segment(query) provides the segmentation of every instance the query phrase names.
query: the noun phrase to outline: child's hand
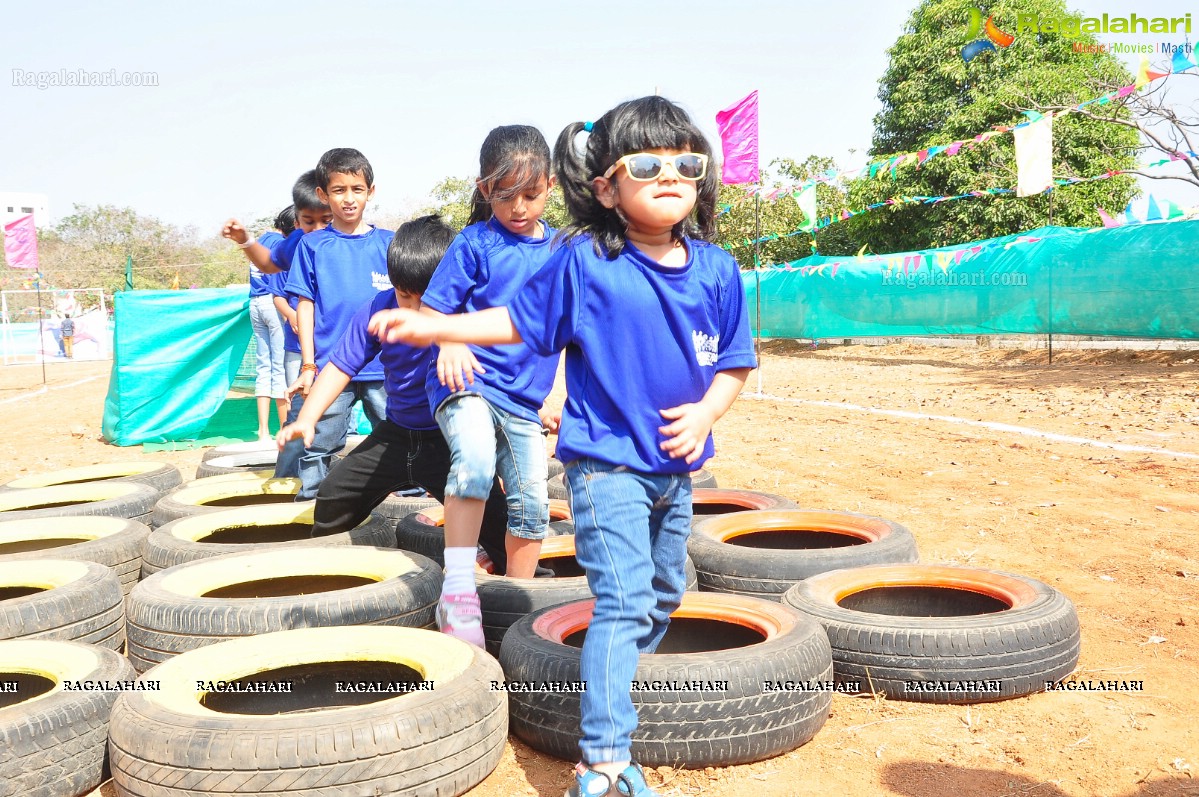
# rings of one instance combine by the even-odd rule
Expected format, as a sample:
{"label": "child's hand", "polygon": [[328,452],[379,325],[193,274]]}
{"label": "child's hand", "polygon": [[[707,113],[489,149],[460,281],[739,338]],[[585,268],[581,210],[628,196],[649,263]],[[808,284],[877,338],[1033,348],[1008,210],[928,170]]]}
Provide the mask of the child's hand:
{"label": "child's hand", "polygon": [[314,437],[314,425],[303,421],[298,420],[281,429],[278,433],[275,439],[278,449],[282,452],[287,442],[298,437],[302,437],[305,447],[311,447]]}
{"label": "child's hand", "polygon": [[693,463],[702,455],[707,438],[717,417],[715,413],[702,403],[690,403],[659,411],[663,417],[674,422],[666,426],[659,427],[659,432],[669,439],[660,444],[660,448],[668,453],[671,458],[684,458],[688,464]]}
{"label": "child's hand", "polygon": [[485,369],[477,360],[466,344],[456,343],[444,343],[440,350],[437,363],[438,374],[440,383],[454,391],[465,390],[468,384],[473,386],[474,380],[474,373],[484,373]]}
{"label": "child's hand", "polygon": [[238,219],[230,218],[224,225],[221,232],[222,237],[229,239],[240,245],[248,242],[250,237],[248,231]]}
{"label": "child's hand", "polygon": [[400,342],[419,347],[428,346],[436,342],[435,331],[436,323],[435,319],[413,310],[400,308],[380,311],[372,316],[368,324],[368,332],[377,337],[380,341],[393,343]]}
{"label": "child's hand", "polygon": [[540,421],[543,427],[551,434],[557,434],[560,428],[561,414],[561,409],[556,410],[543,406],[538,412]]}
{"label": "child's hand", "polygon": [[286,391],[289,401],[295,394],[300,393],[302,396],[307,397],[314,381],[316,375],[311,371],[301,371],[299,377],[288,387]]}

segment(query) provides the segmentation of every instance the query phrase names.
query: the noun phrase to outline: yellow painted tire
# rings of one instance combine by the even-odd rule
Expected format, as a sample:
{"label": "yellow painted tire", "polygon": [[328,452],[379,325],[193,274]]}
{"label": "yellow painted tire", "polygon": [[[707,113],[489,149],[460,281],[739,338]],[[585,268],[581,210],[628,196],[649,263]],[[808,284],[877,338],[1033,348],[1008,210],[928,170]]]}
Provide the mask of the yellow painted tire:
{"label": "yellow painted tire", "polygon": [[37,638],[79,641],[119,651],[125,640],[123,597],[117,575],[108,567],[93,562],[47,559],[0,562],[0,639]]}
{"label": "yellow painted tire", "polygon": [[[461,795],[483,780],[500,763],[507,736],[507,696],[490,685],[504,678],[497,662],[483,651],[439,632],[389,626],[352,626],[290,630],[221,642],[173,657],[142,676],[159,682],[161,690],[129,693],[119,697],[111,715],[109,752],[113,778],[119,794],[146,797],[190,797],[201,794],[254,795],[264,793],[328,797]],[[409,682],[430,688],[392,696],[335,693],[339,676],[352,684],[373,680],[377,672],[406,673]],[[233,694],[215,690],[240,679],[276,689],[289,680],[300,685],[290,693]],[[377,701],[356,705],[330,705],[365,699]]]}
{"label": "yellow painted tire", "polygon": [[143,552],[142,579],[160,570],[190,561],[255,549],[275,550],[288,547],[361,545],[388,548],[395,548],[395,532],[383,518],[373,514],[356,527],[345,532],[314,538],[310,536],[313,519],[314,502],[265,505],[215,511],[178,519],[154,530],[148,537]]}
{"label": "yellow painted tire", "polygon": [[244,471],[274,469],[279,452],[275,447],[250,450],[240,453],[227,454],[202,461],[196,470],[196,480],[222,474]]}
{"label": "yellow painted tire", "polygon": [[298,628],[351,625],[390,625],[433,629],[442,580],[441,568],[423,556],[393,549],[348,546],[288,548],[267,551],[257,550],[189,562],[157,572],[138,584],[127,605],[127,654],[140,673],[177,654],[232,638]]}
{"label": "yellow painted tire", "polygon": [[26,489],[55,486],[85,482],[117,480],[144,483],[162,494],[182,484],[182,477],[178,468],[173,465],[152,461],[129,461],[95,464],[17,478],[0,485],[0,490],[15,489]]}
{"label": "yellow painted tire", "polygon": [[115,651],[75,642],[40,640],[0,640],[0,684],[16,684],[16,692],[0,692],[0,797],[57,797],[84,794],[98,787],[102,778],[110,713],[119,692],[101,689],[67,690],[66,686],[115,685],[130,682],[137,676],[130,664]]}
{"label": "yellow painted tire", "polygon": [[148,485],[124,481],[101,481],[7,491],[0,494],[0,522],[50,517],[101,516],[125,517],[148,524],[154,505],[160,494]]}
{"label": "yellow painted tire", "polygon": [[153,511],[152,524],[156,528],[179,518],[230,508],[276,503],[294,503],[301,486],[300,480],[293,478],[276,479],[272,476],[263,478],[252,473],[242,478],[219,478],[197,480],[159,499]]}
{"label": "yellow painted tire", "polygon": [[118,577],[123,595],[127,597],[139,578],[144,543],[151,529],[144,524],[130,519],[110,517],[74,517],[70,518],[43,518],[27,520],[0,522],[0,562],[48,558],[96,562],[112,569]]}

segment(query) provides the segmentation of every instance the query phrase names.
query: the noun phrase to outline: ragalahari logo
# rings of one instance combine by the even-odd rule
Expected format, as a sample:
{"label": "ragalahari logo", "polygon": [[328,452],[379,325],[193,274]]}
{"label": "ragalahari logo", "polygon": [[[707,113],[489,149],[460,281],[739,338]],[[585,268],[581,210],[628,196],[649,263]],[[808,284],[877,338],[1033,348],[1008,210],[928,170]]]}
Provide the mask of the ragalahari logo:
{"label": "ragalahari logo", "polygon": [[[990,15],[983,24],[981,11],[977,8],[970,8],[970,19],[966,38],[969,42],[962,48],[961,55],[964,61],[968,63],[977,56],[986,51],[994,51],[997,46],[1004,49],[1013,43],[1015,37],[999,29]],[[985,38],[977,38],[980,32],[985,33]]]}

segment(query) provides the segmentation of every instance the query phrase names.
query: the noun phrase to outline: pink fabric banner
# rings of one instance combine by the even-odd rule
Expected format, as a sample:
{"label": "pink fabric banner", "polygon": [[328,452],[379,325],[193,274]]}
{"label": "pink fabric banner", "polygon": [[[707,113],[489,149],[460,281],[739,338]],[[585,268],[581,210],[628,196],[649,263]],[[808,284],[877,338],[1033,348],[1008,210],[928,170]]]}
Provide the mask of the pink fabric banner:
{"label": "pink fabric banner", "polygon": [[27,215],[16,219],[4,226],[4,247],[5,259],[10,267],[25,269],[37,269],[39,265],[37,247],[37,240],[36,229],[33,215]]}
{"label": "pink fabric banner", "polygon": [[758,93],[756,89],[746,97],[728,108],[717,113],[716,118],[723,149],[722,180],[724,184],[757,183],[759,179],[758,106]]}

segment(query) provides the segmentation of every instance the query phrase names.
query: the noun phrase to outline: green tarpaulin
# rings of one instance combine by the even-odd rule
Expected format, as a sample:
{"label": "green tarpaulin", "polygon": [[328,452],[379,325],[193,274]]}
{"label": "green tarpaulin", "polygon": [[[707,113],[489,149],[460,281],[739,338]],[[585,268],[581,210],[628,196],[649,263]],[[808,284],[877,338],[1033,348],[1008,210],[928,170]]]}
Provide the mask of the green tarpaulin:
{"label": "green tarpaulin", "polygon": [[252,334],[248,311],[249,295],[244,288],[169,291],[127,291],[114,294],[115,320],[112,369],[101,431],[108,442],[123,446],[197,438],[225,400]]}
{"label": "green tarpaulin", "polygon": [[[1040,334],[1158,338],[1199,338],[1199,219],[1102,229],[1046,227],[1015,235],[934,250],[865,257],[811,257],[783,266],[761,271],[761,335],[776,338],[814,338],[941,335]],[[755,272],[743,272],[752,325],[756,310]]]}

